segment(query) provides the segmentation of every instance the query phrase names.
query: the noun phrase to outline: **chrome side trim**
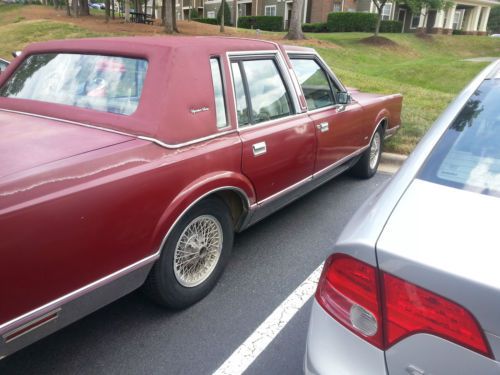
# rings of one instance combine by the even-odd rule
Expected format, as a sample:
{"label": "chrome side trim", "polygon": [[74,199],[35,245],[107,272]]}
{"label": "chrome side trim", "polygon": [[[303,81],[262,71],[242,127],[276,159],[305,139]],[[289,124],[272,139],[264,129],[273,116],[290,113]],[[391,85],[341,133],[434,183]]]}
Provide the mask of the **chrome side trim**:
{"label": "chrome side trim", "polygon": [[82,123],[74,121],[68,120],[52,117],[42,115],[26,112],[11,110],[0,108],[0,111],[18,114],[25,115],[48,120],[56,121],[69,124],[81,126],[85,127],[117,134],[131,137],[136,138],[139,136],[133,134],[112,129]]}
{"label": "chrome side trim", "polygon": [[398,125],[386,130],[384,139],[388,139],[394,135],[399,129],[401,125]]}
{"label": "chrome side trim", "polygon": [[0,334],[4,335],[8,331],[13,328],[27,318],[31,321],[37,317],[41,312],[49,309],[52,310],[56,309],[60,306],[73,300],[80,296],[100,287],[129,273],[156,260],[160,256],[160,251],[157,252],[113,273],[91,283],[52,301],[48,303],[0,325]]}
{"label": "chrome side trim", "polygon": [[57,308],[29,322],[24,324],[13,330],[2,335],[3,340],[6,344],[11,342],[41,327],[46,324],[58,319],[61,308]]}
{"label": "chrome side trim", "polygon": [[137,136],[137,138],[143,140],[151,142],[168,149],[176,149],[199,143],[210,140],[230,134],[236,132],[236,128],[232,130],[230,130],[213,134],[209,136],[199,138],[189,141],[181,143],[173,144],[169,144],[157,139],[153,137],[143,136]]}
{"label": "chrome side trim", "polygon": [[310,176],[272,195],[258,202],[258,206],[264,205],[274,200],[279,198],[289,192],[294,190],[308,182],[312,180],[313,179],[313,175]]}
{"label": "chrome side trim", "polygon": [[151,142],[161,146],[165,148],[172,149],[182,148],[183,147],[209,140],[226,135],[237,131],[235,130],[237,129],[216,133],[209,136],[199,138],[189,141],[181,143],[173,144],[169,144],[161,141],[153,137],[137,135],[130,133],[120,131],[103,127],[73,121],[26,112],[11,110],[0,108],[0,111],[30,116],[38,118],[61,122],[63,123],[80,126],[126,136]]}

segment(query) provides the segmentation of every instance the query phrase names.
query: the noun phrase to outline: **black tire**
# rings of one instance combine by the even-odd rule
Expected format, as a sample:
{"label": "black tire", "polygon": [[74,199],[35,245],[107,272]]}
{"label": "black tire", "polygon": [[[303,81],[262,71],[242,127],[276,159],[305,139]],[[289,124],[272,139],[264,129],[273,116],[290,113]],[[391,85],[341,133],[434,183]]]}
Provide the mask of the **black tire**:
{"label": "black tire", "polygon": [[[188,307],[202,299],[213,289],[222,273],[232,250],[234,235],[232,220],[227,206],[222,200],[215,198],[207,198],[198,203],[184,215],[174,228],[168,237],[161,252],[161,256],[152,268],[144,286],[145,293],[159,304],[172,309],[182,309]],[[222,243],[218,258],[213,269],[209,272],[207,277],[198,284],[194,285],[182,285],[188,282],[185,276],[181,274],[180,267],[174,265],[175,260],[186,263],[191,262],[186,268],[199,261],[204,247],[206,255],[212,252],[205,250],[209,247],[214,254],[213,249],[219,247],[219,245],[202,246],[196,243],[201,249],[194,250],[195,246],[186,245],[191,241],[195,244],[197,236],[188,231],[188,227],[195,228],[195,223],[208,222],[216,233],[222,232]],[[199,253],[188,255],[189,259],[183,258],[187,250]],[[186,239],[184,247],[180,241],[181,236]],[[175,251],[179,243],[179,250]],[[191,234],[189,238],[186,233]],[[220,226],[215,223],[218,222]]]}
{"label": "black tire", "polygon": [[[369,147],[364,151],[361,157],[351,169],[350,171],[353,176],[360,178],[367,179],[372,177],[377,171],[380,162],[382,151],[384,135],[383,127],[380,125],[372,137]],[[377,148],[376,160],[373,162],[371,155],[375,148]]]}

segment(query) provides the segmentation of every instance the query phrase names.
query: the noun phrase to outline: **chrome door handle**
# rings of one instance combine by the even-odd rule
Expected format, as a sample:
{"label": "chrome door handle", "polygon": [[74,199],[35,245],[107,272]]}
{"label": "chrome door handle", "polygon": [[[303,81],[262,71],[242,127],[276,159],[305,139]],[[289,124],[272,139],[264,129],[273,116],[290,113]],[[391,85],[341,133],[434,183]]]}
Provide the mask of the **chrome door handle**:
{"label": "chrome door handle", "polygon": [[267,147],[265,142],[258,142],[260,143],[253,144],[252,149],[253,147],[253,152],[254,156],[258,156],[266,153],[267,151]]}
{"label": "chrome door handle", "polygon": [[328,122],[323,122],[317,125],[317,129],[321,132],[327,132],[329,130],[329,126]]}

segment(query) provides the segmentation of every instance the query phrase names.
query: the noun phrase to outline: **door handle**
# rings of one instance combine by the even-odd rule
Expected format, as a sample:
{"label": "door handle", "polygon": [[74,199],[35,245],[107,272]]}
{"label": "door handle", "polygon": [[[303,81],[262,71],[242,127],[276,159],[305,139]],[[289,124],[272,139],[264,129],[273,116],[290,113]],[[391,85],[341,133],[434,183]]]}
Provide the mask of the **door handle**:
{"label": "door handle", "polygon": [[254,156],[258,156],[266,153],[267,151],[267,147],[265,142],[258,142],[260,143],[253,144],[252,149],[253,147],[253,152]]}
{"label": "door handle", "polygon": [[323,122],[317,125],[317,129],[321,132],[327,132],[329,130],[329,126],[328,122]]}

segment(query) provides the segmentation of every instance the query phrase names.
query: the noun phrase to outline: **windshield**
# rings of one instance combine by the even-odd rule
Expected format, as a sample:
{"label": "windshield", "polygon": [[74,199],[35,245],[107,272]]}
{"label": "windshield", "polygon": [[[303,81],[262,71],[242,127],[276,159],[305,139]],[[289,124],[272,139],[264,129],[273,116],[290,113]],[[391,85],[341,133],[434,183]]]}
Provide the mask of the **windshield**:
{"label": "windshield", "polygon": [[500,196],[500,107],[499,103],[500,93],[500,78],[499,79],[485,80],[467,102],[438,143],[420,173],[419,178],[444,185],[488,195]]}
{"label": "windshield", "polygon": [[141,95],[148,64],[146,60],[111,56],[71,54],[54,54],[34,54],[25,59],[9,79],[0,89],[0,96],[12,98],[27,99],[61,104],[126,115],[132,114],[137,108]]}

